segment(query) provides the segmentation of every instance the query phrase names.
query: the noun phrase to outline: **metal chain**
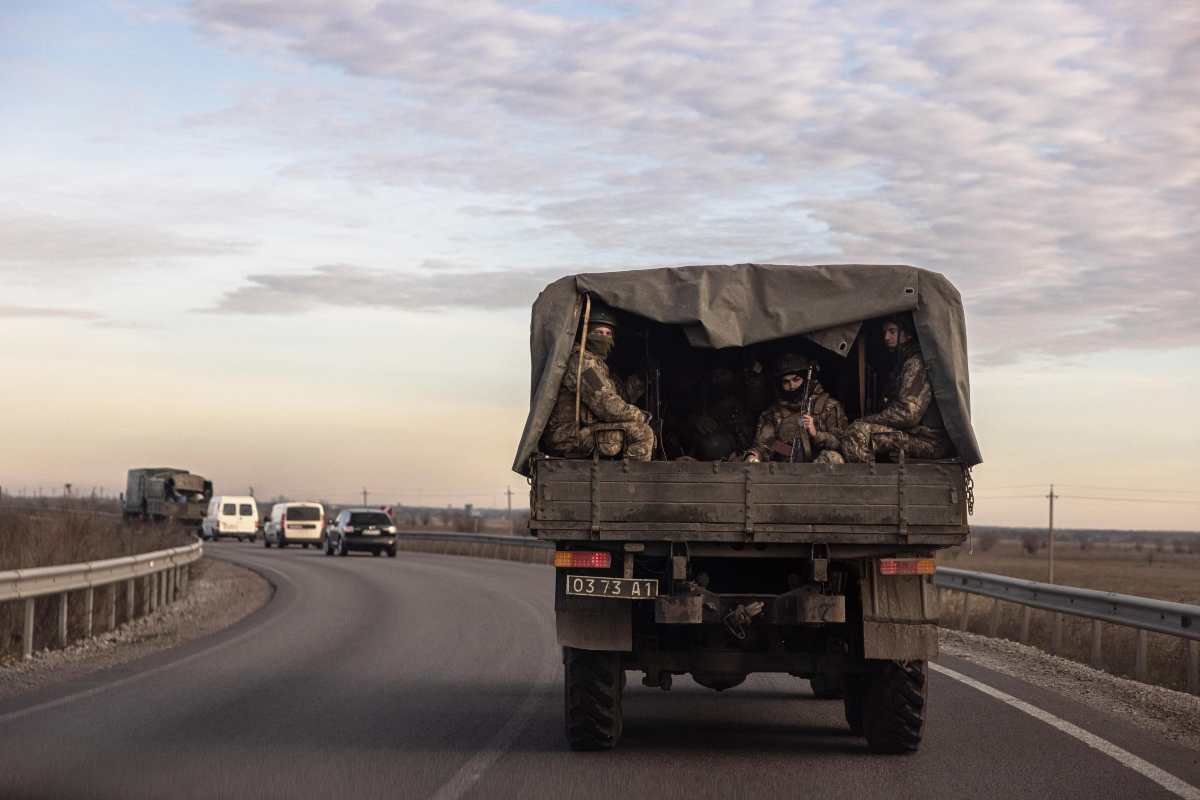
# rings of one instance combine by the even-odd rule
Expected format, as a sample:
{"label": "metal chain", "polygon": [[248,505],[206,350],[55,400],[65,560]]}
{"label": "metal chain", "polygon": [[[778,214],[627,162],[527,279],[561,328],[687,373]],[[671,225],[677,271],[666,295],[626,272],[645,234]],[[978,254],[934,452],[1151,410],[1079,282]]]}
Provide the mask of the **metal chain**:
{"label": "metal chain", "polygon": [[973,517],[975,500],[974,491],[974,484],[973,477],[971,473],[971,468],[966,468],[966,491],[968,515]]}

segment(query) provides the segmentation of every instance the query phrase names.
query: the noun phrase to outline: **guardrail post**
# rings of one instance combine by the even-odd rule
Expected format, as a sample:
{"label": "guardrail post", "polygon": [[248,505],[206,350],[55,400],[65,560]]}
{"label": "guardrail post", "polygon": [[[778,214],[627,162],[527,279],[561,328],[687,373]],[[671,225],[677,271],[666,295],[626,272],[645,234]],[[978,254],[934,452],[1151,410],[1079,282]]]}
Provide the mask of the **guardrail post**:
{"label": "guardrail post", "polygon": [[146,576],[146,614],[152,613],[156,607],[156,574],[152,573]]}
{"label": "guardrail post", "polygon": [[94,587],[88,587],[85,592],[85,605],[84,638],[91,638],[93,634],[94,596]]}
{"label": "guardrail post", "polygon": [[65,647],[67,643],[68,631],[69,592],[63,592],[59,595],[58,618],[58,642],[61,647]]}
{"label": "guardrail post", "polygon": [[1147,671],[1147,645],[1148,635],[1147,631],[1143,629],[1138,629],[1136,633],[1135,668],[1135,676],[1138,681],[1146,681]]}
{"label": "guardrail post", "polygon": [[1187,685],[1189,693],[1200,695],[1200,641],[1186,641],[1187,655],[1186,659],[1187,665]]}
{"label": "guardrail post", "polygon": [[23,637],[22,641],[23,649],[23,658],[27,660],[32,658],[34,633],[35,613],[35,599],[31,597],[24,600],[24,614]]}
{"label": "guardrail post", "polygon": [[164,571],[166,591],[166,605],[174,604],[175,598],[175,570],[173,567]]}
{"label": "guardrail post", "polygon": [[989,637],[993,638],[997,637],[1000,628],[1002,609],[1001,602],[998,598],[994,599],[989,624]]}
{"label": "guardrail post", "polygon": [[1092,620],[1091,650],[1090,665],[1095,668],[1102,669],[1103,664],[1102,651],[1102,631],[1103,629],[1101,620]]}
{"label": "guardrail post", "polygon": [[962,591],[962,602],[960,616],[959,629],[963,631],[967,630],[969,619],[969,614],[970,592]]}
{"label": "guardrail post", "polygon": [[1029,633],[1032,610],[1030,606],[1024,605],[1022,607],[1019,641],[1023,644],[1028,643],[1029,639]]}
{"label": "guardrail post", "polygon": [[107,630],[111,631],[116,629],[117,609],[117,594],[118,584],[114,582],[108,585],[108,623]]}
{"label": "guardrail post", "polygon": [[1054,612],[1053,617],[1053,624],[1051,648],[1051,655],[1057,655],[1061,652],[1062,646],[1062,638],[1063,616],[1062,612]]}
{"label": "guardrail post", "polygon": [[134,579],[130,578],[125,582],[126,586],[126,622],[130,622],[135,618],[136,610],[135,599],[136,601],[136,583]]}

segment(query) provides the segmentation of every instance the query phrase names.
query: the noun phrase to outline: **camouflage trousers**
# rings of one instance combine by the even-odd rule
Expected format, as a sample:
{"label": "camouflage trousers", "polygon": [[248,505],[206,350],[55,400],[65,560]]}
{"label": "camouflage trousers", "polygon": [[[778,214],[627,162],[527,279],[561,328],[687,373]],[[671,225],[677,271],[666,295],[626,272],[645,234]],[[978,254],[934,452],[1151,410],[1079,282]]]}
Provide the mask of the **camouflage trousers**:
{"label": "camouflage trousers", "polygon": [[912,431],[904,431],[881,424],[854,421],[842,435],[842,451],[846,462],[864,462],[883,456],[896,460],[902,450],[907,458],[931,459],[942,458],[950,454],[951,447],[945,434],[926,428],[919,428]]}
{"label": "camouflage trousers", "polygon": [[844,464],[846,461],[842,454],[834,450],[823,450],[813,459],[813,463],[834,464]]}
{"label": "camouflage trousers", "polygon": [[567,458],[589,458],[597,449],[602,456],[613,458],[624,453],[624,457],[633,461],[651,461],[656,441],[652,428],[644,422],[614,422],[610,423],[599,423],[595,426],[605,429],[594,431],[589,428],[549,431],[543,439],[543,449],[551,455]]}

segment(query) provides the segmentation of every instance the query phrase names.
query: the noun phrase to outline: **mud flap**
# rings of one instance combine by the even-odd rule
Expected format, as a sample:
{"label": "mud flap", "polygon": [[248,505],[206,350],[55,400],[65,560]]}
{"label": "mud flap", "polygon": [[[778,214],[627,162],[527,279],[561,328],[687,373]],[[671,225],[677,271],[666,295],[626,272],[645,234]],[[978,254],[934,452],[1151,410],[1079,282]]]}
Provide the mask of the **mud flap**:
{"label": "mud flap", "polygon": [[875,561],[870,560],[860,583],[862,595],[864,657],[868,659],[897,660],[928,660],[936,657],[938,650],[938,618],[937,595],[930,575],[879,575]]}
{"label": "mud flap", "polygon": [[584,650],[618,651],[627,652],[632,651],[632,609],[629,603],[611,599],[606,607],[593,610],[557,610],[556,615],[556,626],[558,645]]}

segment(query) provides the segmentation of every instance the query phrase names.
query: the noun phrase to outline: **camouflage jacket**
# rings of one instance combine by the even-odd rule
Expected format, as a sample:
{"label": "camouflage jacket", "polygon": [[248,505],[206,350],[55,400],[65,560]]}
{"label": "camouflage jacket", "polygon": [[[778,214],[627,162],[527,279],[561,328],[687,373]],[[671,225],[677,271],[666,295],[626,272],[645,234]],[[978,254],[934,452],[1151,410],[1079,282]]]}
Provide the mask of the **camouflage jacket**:
{"label": "camouflage jacket", "polygon": [[886,405],[877,413],[863,417],[862,422],[884,425],[903,430],[910,430],[920,427],[939,432],[943,426],[940,414],[934,401],[926,365],[916,342],[912,341],[902,345],[897,354],[897,364],[889,380]]}
{"label": "camouflage jacket", "polygon": [[[798,438],[803,427],[801,403],[788,403],[780,398],[760,415],[754,445],[750,451],[756,453],[763,461],[771,459],[773,445],[778,441],[789,445]],[[819,383],[814,382],[813,407],[814,426],[817,432],[812,439],[814,456],[822,450],[837,450],[840,446],[840,437],[848,424],[847,416],[841,403],[829,395]]]}
{"label": "camouflage jacket", "polygon": [[[637,392],[613,376],[605,360],[591,352],[585,352],[583,358],[580,398],[580,425],[584,427],[597,422],[644,422],[646,417],[645,413],[626,399]],[[580,348],[577,344],[572,350],[555,405],[545,429],[543,443],[551,451],[569,450],[579,439],[579,429],[575,423],[575,397]]]}

